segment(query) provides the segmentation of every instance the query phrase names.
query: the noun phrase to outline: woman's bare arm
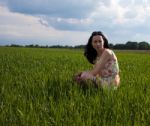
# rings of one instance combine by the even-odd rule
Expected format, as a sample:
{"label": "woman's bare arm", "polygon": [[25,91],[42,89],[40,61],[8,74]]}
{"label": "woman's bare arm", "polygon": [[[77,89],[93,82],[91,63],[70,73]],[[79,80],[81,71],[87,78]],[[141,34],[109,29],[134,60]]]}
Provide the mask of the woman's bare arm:
{"label": "woman's bare arm", "polygon": [[100,59],[96,64],[92,70],[87,71],[83,71],[80,77],[81,80],[92,79],[94,79],[92,78],[98,74],[101,75],[103,74],[101,73],[103,68],[106,66],[105,65],[110,58],[111,58],[111,54],[109,50],[105,50]]}
{"label": "woman's bare arm", "polygon": [[92,74],[94,76],[96,76],[98,74],[102,75],[101,74],[102,69],[106,66],[105,65],[110,58],[111,58],[111,54],[109,50],[105,50],[102,55],[100,59],[96,64],[93,69],[89,71],[91,75]]}

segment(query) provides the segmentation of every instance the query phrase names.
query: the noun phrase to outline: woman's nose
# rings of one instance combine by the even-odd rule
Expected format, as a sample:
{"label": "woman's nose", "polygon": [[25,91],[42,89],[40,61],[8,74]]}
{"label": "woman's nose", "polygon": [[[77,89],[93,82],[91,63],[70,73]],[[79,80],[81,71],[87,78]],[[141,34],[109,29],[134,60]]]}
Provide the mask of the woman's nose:
{"label": "woman's nose", "polygon": [[97,43],[97,45],[100,45],[100,43]]}

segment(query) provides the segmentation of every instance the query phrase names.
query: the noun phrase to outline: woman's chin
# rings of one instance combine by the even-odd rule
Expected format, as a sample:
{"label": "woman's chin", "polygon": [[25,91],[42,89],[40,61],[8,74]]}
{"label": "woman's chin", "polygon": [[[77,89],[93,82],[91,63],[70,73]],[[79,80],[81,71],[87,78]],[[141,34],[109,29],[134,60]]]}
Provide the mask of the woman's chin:
{"label": "woman's chin", "polygon": [[97,51],[102,51],[103,49],[104,48],[98,47],[97,46]]}

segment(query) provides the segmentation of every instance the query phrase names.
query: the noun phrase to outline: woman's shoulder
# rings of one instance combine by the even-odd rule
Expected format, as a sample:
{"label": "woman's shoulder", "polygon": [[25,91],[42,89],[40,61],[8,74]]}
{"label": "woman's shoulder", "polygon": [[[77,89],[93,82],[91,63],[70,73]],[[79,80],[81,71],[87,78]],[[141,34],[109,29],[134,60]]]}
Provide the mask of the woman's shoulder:
{"label": "woman's shoulder", "polygon": [[117,59],[116,55],[113,50],[109,49],[105,49],[106,52],[104,52],[108,54],[107,55],[111,56],[109,57],[114,59],[117,60]]}
{"label": "woman's shoulder", "polygon": [[100,58],[97,59],[100,60],[104,60],[108,59],[109,60],[112,56],[111,50],[109,49],[105,49],[102,54]]}
{"label": "woman's shoulder", "polygon": [[117,58],[113,50],[109,49],[105,49],[103,55],[104,53],[103,57],[107,57],[111,59],[111,58],[115,58],[116,59]]}
{"label": "woman's shoulder", "polygon": [[112,55],[113,51],[110,49],[105,49],[104,52],[105,55]]}

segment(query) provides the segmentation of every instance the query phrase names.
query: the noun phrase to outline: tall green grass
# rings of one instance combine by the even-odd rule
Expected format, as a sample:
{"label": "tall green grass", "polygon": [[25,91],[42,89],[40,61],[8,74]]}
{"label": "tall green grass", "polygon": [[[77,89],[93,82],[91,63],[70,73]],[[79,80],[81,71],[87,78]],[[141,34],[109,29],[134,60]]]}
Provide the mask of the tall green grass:
{"label": "tall green grass", "polygon": [[74,74],[83,70],[87,70],[92,68],[83,55],[83,50],[55,49],[18,48],[11,48],[1,47],[0,50],[0,126],[50,126],[48,125],[56,126],[127,126],[150,126],[150,57],[150,53],[130,52],[123,52],[117,51],[116,54],[118,58],[120,67],[121,85],[117,90],[105,89],[90,87],[85,90],[79,88],[72,78]]}

